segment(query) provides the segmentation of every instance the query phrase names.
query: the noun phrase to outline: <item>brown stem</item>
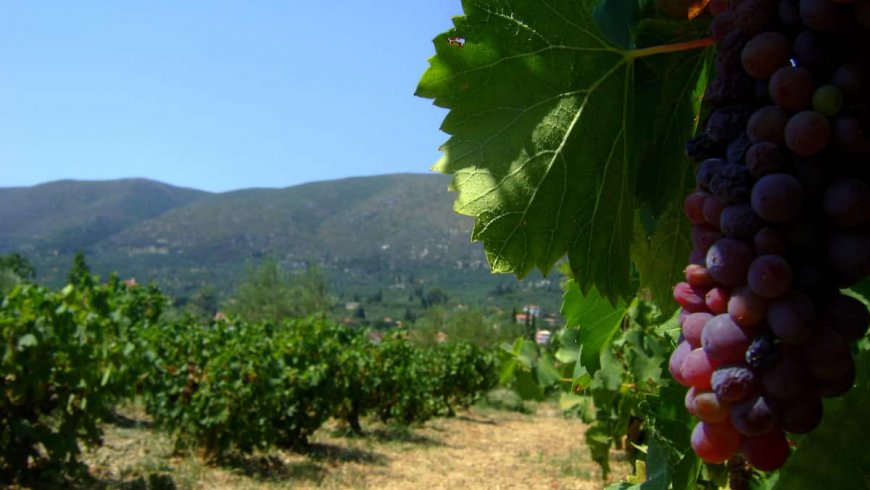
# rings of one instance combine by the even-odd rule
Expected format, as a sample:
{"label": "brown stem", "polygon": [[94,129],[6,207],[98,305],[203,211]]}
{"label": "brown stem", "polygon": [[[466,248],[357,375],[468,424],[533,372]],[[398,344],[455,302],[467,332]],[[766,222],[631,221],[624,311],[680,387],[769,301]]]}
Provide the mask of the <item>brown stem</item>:
{"label": "brown stem", "polygon": [[684,51],[702,48],[715,44],[715,41],[711,38],[705,38],[685,42],[661,45],[635,50],[628,52],[628,56],[633,59],[660,54]]}

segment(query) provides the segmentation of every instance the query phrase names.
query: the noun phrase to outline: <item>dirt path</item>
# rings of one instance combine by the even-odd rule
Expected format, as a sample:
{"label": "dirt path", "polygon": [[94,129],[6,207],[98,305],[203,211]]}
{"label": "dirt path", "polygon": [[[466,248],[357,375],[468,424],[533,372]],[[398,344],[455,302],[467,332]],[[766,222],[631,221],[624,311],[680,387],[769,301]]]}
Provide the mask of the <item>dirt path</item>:
{"label": "dirt path", "polygon": [[[511,412],[471,410],[451,419],[436,419],[419,428],[405,430],[370,424],[364,438],[345,437],[333,426],[322,429],[314,436],[311,453],[305,454],[278,452],[238,459],[219,467],[202,465],[196,457],[172,457],[170,441],[143,428],[109,427],[105,446],[87,455],[93,472],[107,488],[166,488],[170,482],[180,489],[272,489],[350,488],[395,490],[476,489],[600,489],[606,486],[598,466],[591,460],[583,438],[584,425],[578,419],[567,419],[543,405],[534,416]],[[612,457],[613,481],[630,471],[621,453],[613,452]]]}

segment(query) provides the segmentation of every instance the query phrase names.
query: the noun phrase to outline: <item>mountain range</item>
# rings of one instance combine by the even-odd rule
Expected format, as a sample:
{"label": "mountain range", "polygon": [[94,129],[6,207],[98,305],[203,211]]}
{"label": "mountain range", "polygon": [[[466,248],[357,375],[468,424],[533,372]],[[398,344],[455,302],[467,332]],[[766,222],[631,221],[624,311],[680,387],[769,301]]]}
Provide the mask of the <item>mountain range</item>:
{"label": "mountain range", "polygon": [[491,293],[518,290],[534,291],[545,302],[557,304],[560,291],[556,280],[550,281],[538,275],[520,283],[510,275],[491,275],[481,245],[470,241],[473,219],[452,212],[453,194],[447,191],[449,177],[436,174],[392,174],[312,183],[278,189],[248,189],[218,193],[178,187],[146,179],[127,179],[107,181],[57,181],[29,187],[0,188],[0,254],[20,252],[35,265],[38,281],[55,286],[62,284],[74,253],[83,250],[94,272],[105,275],[114,270],[123,278],[134,277],[141,282],[153,281],[175,297],[185,297],[207,283],[228,296],[247,269],[267,257],[275,260],[286,270],[301,271],[314,262],[326,272],[332,290],[343,298],[387,288],[439,288],[455,296],[470,295],[480,299]]}

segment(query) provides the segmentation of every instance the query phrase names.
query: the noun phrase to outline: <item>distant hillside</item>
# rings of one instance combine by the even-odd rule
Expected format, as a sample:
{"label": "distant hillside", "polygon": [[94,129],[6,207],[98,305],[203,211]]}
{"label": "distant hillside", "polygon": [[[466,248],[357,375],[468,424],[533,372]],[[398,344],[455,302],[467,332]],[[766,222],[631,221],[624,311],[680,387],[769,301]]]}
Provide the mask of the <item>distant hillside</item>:
{"label": "distant hillside", "polygon": [[[327,271],[333,290],[347,297],[387,288],[439,287],[453,294],[484,295],[493,290],[515,287],[512,276],[493,276],[488,270],[481,245],[470,243],[472,220],[452,212],[453,195],[447,191],[448,176],[400,174],[312,183],[281,189],[250,189],[216,194],[180,188],[145,180],[125,180],[101,182],[60,181],[28,188],[0,188],[0,254],[19,250],[34,262],[41,281],[59,285],[76,250],[83,249],[96,272],[118,271],[123,277],[133,276],[141,281],[156,280],[164,289],[177,296],[185,296],[204,283],[214,284],[224,295],[230,292],[248,265],[269,256],[290,270],[302,270],[308,262],[318,263]],[[551,285],[545,289],[558,300],[558,287]]]}

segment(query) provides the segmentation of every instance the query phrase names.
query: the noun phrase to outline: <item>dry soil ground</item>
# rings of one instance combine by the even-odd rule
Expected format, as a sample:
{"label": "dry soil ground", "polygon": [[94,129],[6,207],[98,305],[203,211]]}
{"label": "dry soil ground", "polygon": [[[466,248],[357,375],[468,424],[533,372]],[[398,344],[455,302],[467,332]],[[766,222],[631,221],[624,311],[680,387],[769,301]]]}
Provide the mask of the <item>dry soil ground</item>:
{"label": "dry soil ground", "polygon": [[630,471],[621,451],[612,453],[613,476],[605,482],[597,465],[590,459],[583,435],[586,426],[574,418],[564,418],[550,405],[539,405],[534,415],[484,409],[472,409],[453,418],[439,418],[413,429],[396,429],[370,422],[365,437],[351,437],[332,424],[315,433],[311,450],[305,454],[279,451],[241,458],[216,466],[205,465],[194,455],[173,455],[170,440],[143,427],[147,422],[142,415],[131,410],[125,424],[107,426],[104,446],[87,454],[86,458],[99,488],[260,489],[360,488],[365,489],[463,489],[599,489]]}

